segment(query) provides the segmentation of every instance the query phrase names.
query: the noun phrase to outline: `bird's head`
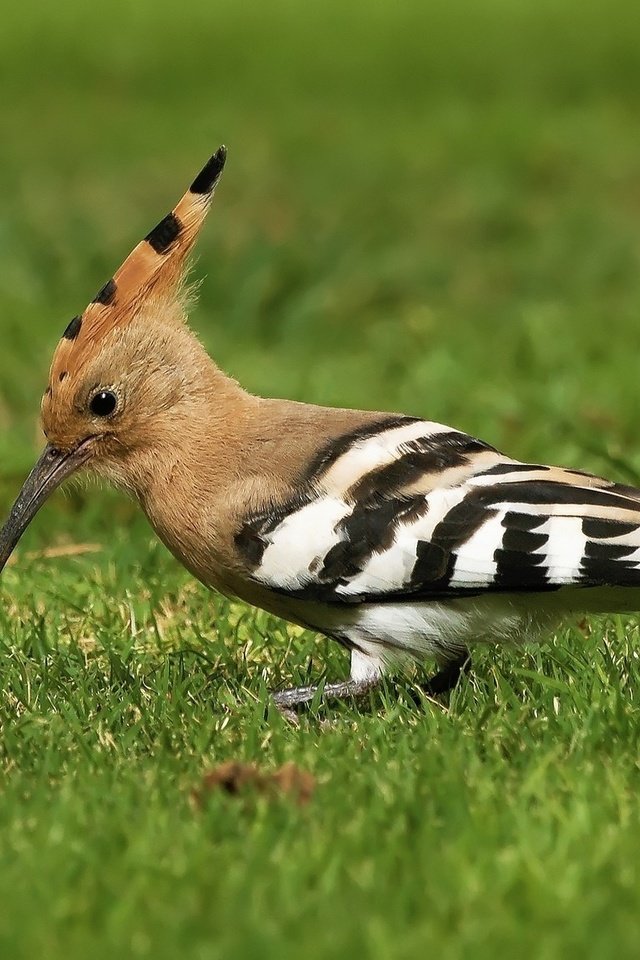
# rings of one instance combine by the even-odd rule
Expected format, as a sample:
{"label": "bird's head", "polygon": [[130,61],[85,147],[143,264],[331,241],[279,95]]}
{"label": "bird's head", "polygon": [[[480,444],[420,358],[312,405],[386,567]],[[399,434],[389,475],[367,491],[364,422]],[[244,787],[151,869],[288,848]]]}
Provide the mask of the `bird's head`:
{"label": "bird's head", "polygon": [[174,209],[141,241],[81,315],[71,320],[55,350],[41,409],[42,426],[48,443],[25,482],[0,535],[0,571],[38,508],[65,478],[84,466],[121,484],[132,487],[136,461],[144,450],[161,450],[189,426],[190,410],[210,384],[213,365],[185,322],[185,296],[183,282],[189,254],[207,212],[227,154],[223,146],[211,158]]}

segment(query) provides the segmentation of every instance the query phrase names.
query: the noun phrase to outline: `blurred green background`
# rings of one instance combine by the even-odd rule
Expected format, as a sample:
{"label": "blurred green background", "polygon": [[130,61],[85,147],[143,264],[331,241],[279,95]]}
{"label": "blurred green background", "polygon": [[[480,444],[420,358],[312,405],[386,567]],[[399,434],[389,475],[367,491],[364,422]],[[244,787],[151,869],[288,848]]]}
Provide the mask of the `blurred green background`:
{"label": "blurred green background", "polygon": [[196,277],[207,277],[193,323],[218,361],[255,391],[329,403],[399,409],[455,423],[520,456],[580,463],[591,460],[585,444],[604,442],[634,460],[636,451],[637,351],[640,279],[637,263],[640,192],[636,123],[640,98],[640,28],[633,3],[455,2],[448,4],[366,2],[252,5],[190,1],[180,10],[173,3],[108,3],[98,12],[89,4],[33,2],[9,12],[2,31],[3,99],[0,322],[7,359],[0,369],[2,460],[26,466],[34,445],[32,426],[52,349],[65,325],[181,191],[219,142],[229,145],[229,164],[198,254]]}
{"label": "blurred green background", "polygon": [[[36,419],[51,353],[68,320],[82,309],[134,245],[171,206],[220,142],[230,149],[227,167],[199,247],[194,277],[204,281],[191,321],[217,362],[255,392],[323,403],[402,411],[453,424],[524,460],[559,462],[635,482],[640,475],[640,269],[640,16],[632,0],[479,0],[367,0],[241,4],[232,0],[28,2],[5,8],[0,31],[0,505],[6,511],[41,444]],[[133,504],[92,486],[57,495],[36,520],[3,578],[1,629],[0,945],[4,956],[373,957],[496,957],[637,957],[640,896],[637,742],[637,629],[633,621],[604,622],[559,637],[545,654],[502,652],[480,654],[477,674],[446,710],[418,713],[391,697],[379,715],[341,714],[341,725],[323,734],[313,723],[294,733],[262,718],[266,687],[293,679],[324,668],[326,647],[261,615],[207,597],[157,544]],[[236,756],[274,763],[290,758],[315,771],[325,793],[306,821],[300,813],[214,803],[207,820],[194,819],[189,792],[208,763]],[[36,549],[81,543],[91,552],[55,560]],[[329,652],[330,678],[346,668],[341,651]]]}

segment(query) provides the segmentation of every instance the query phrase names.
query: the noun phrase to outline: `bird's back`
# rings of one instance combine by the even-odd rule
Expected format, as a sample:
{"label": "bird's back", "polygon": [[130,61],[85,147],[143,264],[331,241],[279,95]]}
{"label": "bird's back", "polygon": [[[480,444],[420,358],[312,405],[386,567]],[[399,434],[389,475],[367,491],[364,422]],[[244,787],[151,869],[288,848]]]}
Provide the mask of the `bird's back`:
{"label": "bird's back", "polygon": [[303,620],[331,635],[369,633],[371,640],[424,650],[426,635],[464,635],[460,643],[487,638],[486,633],[520,634],[572,610],[619,610],[640,607],[640,491],[580,472],[510,460],[484,442],[438,423],[390,415],[339,434],[318,449],[302,469],[294,495],[244,518],[234,540],[252,584],[279,597],[281,608],[295,620]]}

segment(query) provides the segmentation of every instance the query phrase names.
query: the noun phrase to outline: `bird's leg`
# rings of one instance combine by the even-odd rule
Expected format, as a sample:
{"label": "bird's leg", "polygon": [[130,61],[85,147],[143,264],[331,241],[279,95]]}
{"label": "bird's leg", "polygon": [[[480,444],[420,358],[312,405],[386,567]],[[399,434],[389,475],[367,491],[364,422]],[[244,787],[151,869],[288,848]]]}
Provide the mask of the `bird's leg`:
{"label": "bird's leg", "polygon": [[424,683],[420,685],[422,691],[428,696],[438,696],[452,690],[458,683],[462,675],[470,670],[471,664],[471,658],[469,652],[466,650],[455,659],[445,662],[435,675]]}
{"label": "bird's leg", "polygon": [[[377,678],[351,679],[338,683],[326,684],[322,690],[322,696],[324,700],[330,700],[359,699],[364,697],[377,687],[379,682]],[[316,695],[319,687],[310,685],[277,691],[272,694],[273,699],[280,711],[292,711],[309,705]]]}
{"label": "bird's leg", "polygon": [[[322,689],[322,700],[361,700],[366,697],[380,685],[381,672],[362,673],[358,670],[355,678],[352,674],[349,680],[325,685]],[[447,693],[455,687],[463,674],[469,671],[471,664],[469,651],[465,651],[455,659],[445,662],[434,676],[419,686],[427,696],[434,697]],[[296,712],[308,706],[313,700],[320,688],[316,685],[308,685],[277,691],[272,694],[273,699],[280,712],[292,719]]]}
{"label": "bird's leg", "polygon": [[[325,684],[322,690],[322,696],[324,700],[361,700],[378,687],[383,673],[383,665],[379,660],[354,647],[351,651],[351,660],[350,675],[349,680],[337,683]],[[286,714],[301,708],[309,704],[317,694],[318,686],[304,686],[273,693],[273,698],[280,711]]]}

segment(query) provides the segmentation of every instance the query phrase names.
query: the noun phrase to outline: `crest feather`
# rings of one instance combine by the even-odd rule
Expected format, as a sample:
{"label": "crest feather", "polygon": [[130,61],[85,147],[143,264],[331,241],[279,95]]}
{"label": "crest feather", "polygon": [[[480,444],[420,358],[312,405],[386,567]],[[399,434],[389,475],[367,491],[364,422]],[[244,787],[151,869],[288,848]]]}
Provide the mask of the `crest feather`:
{"label": "crest feather", "polygon": [[138,307],[151,298],[169,296],[178,290],[185,271],[185,261],[193,246],[206,215],[226,161],[226,148],[222,145],[212,156],[175,207],[147,235],[132,251],[109,281],[102,288],[80,316],[74,318],[68,326],[57,349],[53,364],[64,363],[72,348],[88,347],[114,327],[128,323],[136,314]]}

